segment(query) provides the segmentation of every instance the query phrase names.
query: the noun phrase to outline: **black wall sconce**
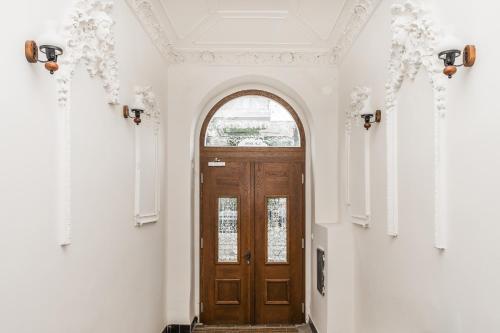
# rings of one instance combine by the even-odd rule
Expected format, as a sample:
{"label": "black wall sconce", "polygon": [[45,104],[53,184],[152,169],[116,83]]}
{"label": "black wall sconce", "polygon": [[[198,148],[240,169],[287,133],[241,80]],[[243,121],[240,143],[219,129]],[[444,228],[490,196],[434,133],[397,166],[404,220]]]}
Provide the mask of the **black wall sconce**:
{"label": "black wall sconce", "polygon": [[[32,40],[27,40],[25,43],[25,54],[26,58],[29,63],[35,63],[39,62],[45,64],[45,68],[52,74],[59,69],[59,65],[57,63],[58,56],[61,56],[63,53],[63,49],[57,46],[51,45],[42,45],[38,48],[36,42]],[[46,60],[40,60],[38,57],[38,50],[46,55]]]}
{"label": "black wall sconce", "polygon": [[141,118],[141,114],[145,111],[142,109],[136,108],[132,108],[130,111],[128,105],[124,105],[123,108],[123,115],[125,119],[130,118],[130,112],[131,110],[134,114],[133,122],[137,125],[138,125],[142,122]]}
{"label": "black wall sconce", "polygon": [[[438,54],[439,59],[443,60],[445,68],[444,68],[443,72],[450,80],[457,71],[457,67],[461,67],[462,66],[467,67],[471,67],[474,65],[476,58],[476,49],[474,45],[466,45],[463,51],[458,50],[454,49],[443,51]],[[461,56],[463,54],[463,61],[460,65],[455,64],[456,58]]]}
{"label": "black wall sconce", "polygon": [[[361,118],[363,118],[365,123],[364,124],[364,128],[368,131],[371,127],[373,123],[380,123],[382,119],[382,117],[381,110],[376,110],[375,114],[370,113],[364,114],[361,115]],[[374,118],[374,120],[371,119]]]}

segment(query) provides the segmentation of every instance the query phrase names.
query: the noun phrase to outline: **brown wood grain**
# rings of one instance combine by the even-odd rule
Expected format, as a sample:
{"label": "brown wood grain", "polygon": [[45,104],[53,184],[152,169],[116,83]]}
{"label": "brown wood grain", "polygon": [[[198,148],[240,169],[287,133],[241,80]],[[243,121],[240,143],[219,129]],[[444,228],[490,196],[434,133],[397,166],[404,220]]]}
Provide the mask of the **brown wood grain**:
{"label": "brown wood grain", "polygon": [[[296,324],[305,322],[302,306],[305,298],[305,251],[302,247],[302,239],[305,234],[305,193],[302,178],[305,167],[305,149],[306,145],[303,127],[296,113],[288,103],[276,95],[260,90],[246,90],[228,96],[216,104],[205,119],[200,136],[200,168],[204,181],[200,185],[200,214],[201,220],[200,235],[203,239],[200,264],[200,299],[204,305],[201,314],[201,322],[205,324]],[[291,114],[297,123],[301,137],[301,147],[279,148],[253,147],[204,147],[206,129],[211,118],[219,108],[232,99],[246,95],[258,95],[271,98],[284,106]],[[288,259],[286,263],[267,263],[267,212],[266,197],[287,197],[288,249]],[[218,197],[238,197],[238,263],[217,263]],[[240,280],[240,302],[232,301],[217,300],[216,280]],[[269,282],[286,281],[287,300],[278,300],[284,292],[282,286],[274,285],[274,290],[268,288]],[[208,162],[218,159],[226,163],[224,167],[209,167]],[[243,255],[249,250],[252,258],[248,264]],[[278,299],[269,301],[269,297]]]}
{"label": "brown wood grain", "polygon": [[30,63],[37,63],[38,59],[38,47],[35,41],[31,40],[27,40],[26,42],[25,40],[25,54],[26,60]]}

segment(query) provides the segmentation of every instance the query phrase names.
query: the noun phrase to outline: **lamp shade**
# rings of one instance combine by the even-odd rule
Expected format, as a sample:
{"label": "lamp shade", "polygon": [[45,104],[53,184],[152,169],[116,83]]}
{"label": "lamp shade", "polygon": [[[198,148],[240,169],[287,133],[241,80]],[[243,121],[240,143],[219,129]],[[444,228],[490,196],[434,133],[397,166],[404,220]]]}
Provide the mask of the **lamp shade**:
{"label": "lamp shade", "polygon": [[143,100],[143,96],[139,94],[136,94],[135,97],[134,101],[132,105],[132,109],[136,109],[143,110],[145,109],[144,101]]}
{"label": "lamp shade", "polygon": [[371,101],[371,97],[372,96],[368,95],[366,101],[364,103],[363,108],[360,113],[361,113],[361,115],[369,114],[373,114],[375,112],[372,110]]}
{"label": "lamp shade", "polygon": [[38,45],[49,45],[56,46],[61,48],[65,48],[65,42],[62,36],[58,31],[58,25],[57,21],[51,20],[45,22],[45,26],[44,27],[43,32],[38,38]]}
{"label": "lamp shade", "polygon": [[441,37],[437,45],[437,51],[440,52],[446,50],[458,49],[459,50],[463,47],[463,43],[456,35],[449,33],[444,33]]}

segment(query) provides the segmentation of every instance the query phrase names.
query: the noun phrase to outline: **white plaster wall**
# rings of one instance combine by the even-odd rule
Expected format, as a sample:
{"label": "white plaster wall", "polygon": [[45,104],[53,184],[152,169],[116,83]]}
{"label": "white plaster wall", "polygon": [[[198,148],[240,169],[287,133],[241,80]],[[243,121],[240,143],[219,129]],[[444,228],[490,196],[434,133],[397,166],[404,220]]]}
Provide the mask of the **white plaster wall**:
{"label": "white plaster wall", "polygon": [[[42,65],[29,65],[24,58],[23,47],[25,39],[35,39],[42,34],[45,20],[61,20],[71,2],[63,0],[41,1],[18,0],[4,5],[0,13],[0,34],[3,47],[1,60],[4,64],[0,78],[0,104],[4,110],[0,128],[0,227],[0,332],[28,332],[59,333],[159,332],[164,328],[163,295],[164,255],[163,246],[164,226],[162,222],[138,229],[134,225],[134,124],[123,119],[120,106],[108,107],[101,80],[90,78],[80,65],[73,82],[73,97],[71,106],[73,243],[67,248],[59,247],[56,214],[56,167],[58,141],[56,123],[58,110],[55,84],[57,73],[52,78]],[[134,85],[152,85],[165,111],[166,71],[157,52],[124,1],[116,1],[114,12],[117,56],[119,60],[122,102],[130,103]]]}
{"label": "white plaster wall", "polygon": [[[200,267],[195,259],[199,257],[198,242],[198,199],[197,194],[198,182],[192,167],[198,167],[195,162],[195,148],[198,143],[199,127],[205,115],[217,100],[232,91],[244,88],[256,88],[267,89],[279,94],[290,102],[302,115],[304,124],[312,134],[312,141],[308,137],[307,148],[313,157],[314,165],[307,164],[307,182],[312,184],[313,190],[309,189],[308,198],[315,197],[315,207],[308,206],[308,222],[312,221],[313,210],[316,217],[315,221],[338,222],[338,206],[337,133],[338,123],[336,90],[337,86],[337,74],[335,68],[302,67],[259,67],[174,65],[169,68],[169,83],[167,145],[168,162],[167,175],[167,218],[168,222],[167,243],[167,314],[169,323],[189,323],[198,312],[199,304],[198,276]],[[309,279],[306,289],[310,290]],[[306,253],[310,255],[309,245]],[[310,229],[306,235],[310,237]]]}
{"label": "white plaster wall", "polygon": [[[351,228],[350,224],[346,223],[338,224],[313,224],[312,259],[311,313],[310,317],[319,333],[349,333],[353,332],[354,306],[354,285],[353,274],[354,272],[352,250],[353,246]],[[317,291],[316,253],[317,247],[325,249],[326,263],[325,271],[326,275],[326,289],[324,297]]]}
{"label": "white plaster wall", "polygon": [[[372,225],[368,230],[354,227],[355,273],[355,324],[357,333],[436,332],[499,332],[498,300],[500,296],[500,233],[498,199],[500,156],[497,151],[500,140],[497,123],[498,107],[496,103],[498,72],[497,65],[500,48],[496,42],[500,25],[497,16],[500,4],[492,1],[480,0],[472,5],[461,1],[429,1],[425,3],[433,11],[438,23],[461,39],[463,44],[474,43],[478,48],[478,61],[473,69],[461,68],[455,78],[447,82],[449,91],[447,126],[448,185],[447,189],[449,218],[448,249],[442,252],[434,248],[433,201],[433,119],[432,90],[425,73],[420,73],[414,83],[405,82],[399,96],[399,209],[400,236],[394,239],[386,235],[385,124],[372,128]],[[354,86],[363,85],[373,88],[373,108],[384,108],[384,86],[389,76],[387,69],[390,43],[390,5],[394,2],[383,0],[340,69],[340,109],[348,108],[349,93]],[[348,221],[345,209],[345,198],[342,196],[343,220]],[[342,180],[346,174],[342,169]]]}
{"label": "white plaster wall", "polygon": [[[329,231],[327,226],[315,224],[312,231],[312,246],[311,253],[312,257],[311,274],[311,313],[310,318],[318,332],[327,332],[328,322],[328,303],[329,289],[330,285],[328,279],[330,276],[328,270],[330,266],[328,261],[330,252],[328,247],[329,243]],[[325,295],[322,295],[317,289],[317,249],[320,248],[325,251]]]}

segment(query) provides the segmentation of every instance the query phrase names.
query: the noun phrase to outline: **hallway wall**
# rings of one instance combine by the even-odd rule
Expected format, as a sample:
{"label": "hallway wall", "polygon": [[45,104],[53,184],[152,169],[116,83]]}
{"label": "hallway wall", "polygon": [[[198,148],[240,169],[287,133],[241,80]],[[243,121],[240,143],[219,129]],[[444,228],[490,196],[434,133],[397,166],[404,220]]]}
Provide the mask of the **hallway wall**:
{"label": "hallway wall", "polygon": [[[314,222],[337,223],[338,217],[337,131],[337,78],[336,68],[273,66],[275,67],[253,66],[230,66],[174,65],[169,68],[169,83],[167,145],[168,163],[167,216],[168,224],[167,237],[168,271],[167,280],[167,314],[169,323],[189,323],[198,312],[199,306],[199,292],[197,285],[198,264],[194,259],[198,257],[198,213],[196,207],[197,198],[194,190],[198,183],[198,179],[194,178],[195,154],[194,148],[198,143],[197,126],[215,102],[217,97],[222,98],[223,93],[244,88],[261,88],[266,85],[284,95],[286,99],[305,113],[305,121],[313,134],[312,142],[307,142],[307,149],[313,147],[312,151],[314,164],[307,172],[310,178],[314,172],[313,189],[315,199]],[[346,248],[339,255],[349,255],[350,249]],[[309,220],[311,215],[311,207],[308,211]],[[306,287],[309,291],[311,287],[310,283]]]}
{"label": "hallway wall", "polygon": [[[323,333],[345,333],[354,332],[354,289],[354,272],[352,250],[353,246],[352,239],[352,231],[347,223],[339,223],[335,224],[313,224],[312,260],[311,313],[310,317],[318,332]],[[317,279],[316,264],[317,256],[316,249],[321,247],[325,252],[325,295],[323,296],[317,289]]]}
{"label": "hallway wall", "polygon": [[[73,83],[71,113],[72,219],[73,223],[72,244],[62,249],[58,242],[58,233],[56,188],[59,139],[56,124],[60,110],[57,104],[56,85],[57,72],[53,77],[40,65],[27,64],[23,52],[25,39],[36,39],[44,32],[46,20],[61,20],[72,1],[63,0],[43,1],[20,0],[3,4],[0,14],[0,32],[2,44],[2,72],[0,76],[0,104],[4,110],[0,124],[0,152],[2,157],[0,171],[0,332],[76,333],[159,332],[163,329],[164,222],[140,228],[134,226],[134,125],[131,120],[123,120],[120,106],[108,106],[100,78],[91,79],[82,64],[78,67]],[[152,85],[165,112],[163,97],[166,93],[166,68],[155,48],[124,1],[116,1],[112,16],[115,20],[116,47],[121,85],[120,101],[132,103],[133,85]]]}
{"label": "hallway wall", "polygon": [[[470,3],[450,0],[430,1],[425,1],[440,26],[455,34],[463,44],[455,45],[458,49],[467,43],[477,44],[478,54],[476,65],[471,69],[460,68],[456,77],[448,81],[447,149],[448,167],[446,171],[448,178],[447,192],[449,220],[448,249],[441,251],[434,248],[433,201],[433,109],[432,90],[426,73],[422,70],[415,82],[405,81],[399,96],[399,219],[400,235],[394,239],[386,235],[386,175],[385,122],[371,128],[372,224],[367,230],[354,225],[356,309],[355,313],[356,333],[426,332],[498,332],[500,321],[497,302],[500,297],[500,233],[498,200],[500,156],[497,151],[500,140],[497,123],[498,107],[495,99],[498,76],[497,64],[500,47],[496,41],[500,26],[497,15],[500,5],[495,2],[483,0]],[[383,0],[340,68],[340,102],[341,116],[348,108],[351,89],[357,85],[372,87],[373,108],[384,108],[384,86],[389,76],[387,68],[391,38],[390,27],[390,7],[393,1]],[[342,192],[343,221],[348,222],[344,192]],[[342,179],[345,180],[345,155],[342,159]],[[343,131],[343,120],[338,122]]]}

